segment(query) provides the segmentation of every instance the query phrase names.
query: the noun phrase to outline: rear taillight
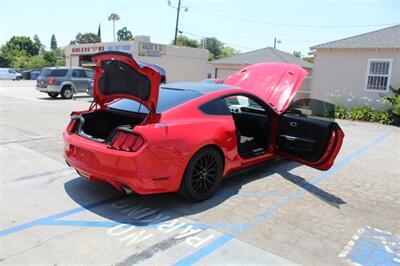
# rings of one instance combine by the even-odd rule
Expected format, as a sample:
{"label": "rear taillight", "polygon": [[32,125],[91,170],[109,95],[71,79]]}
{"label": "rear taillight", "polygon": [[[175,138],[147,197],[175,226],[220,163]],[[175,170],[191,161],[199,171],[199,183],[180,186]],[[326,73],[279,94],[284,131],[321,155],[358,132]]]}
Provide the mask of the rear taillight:
{"label": "rear taillight", "polygon": [[126,151],[133,152],[137,151],[144,143],[144,139],[139,135],[132,133],[125,132],[121,131],[118,131],[114,137],[111,143],[108,147],[114,149]]}
{"label": "rear taillight", "polygon": [[56,83],[56,80],[51,78],[49,78],[48,77],[47,82],[49,85]]}
{"label": "rear taillight", "polygon": [[71,132],[72,134],[77,123],[77,120],[75,119],[71,119],[71,120],[68,125],[66,129],[67,132],[71,134]]}

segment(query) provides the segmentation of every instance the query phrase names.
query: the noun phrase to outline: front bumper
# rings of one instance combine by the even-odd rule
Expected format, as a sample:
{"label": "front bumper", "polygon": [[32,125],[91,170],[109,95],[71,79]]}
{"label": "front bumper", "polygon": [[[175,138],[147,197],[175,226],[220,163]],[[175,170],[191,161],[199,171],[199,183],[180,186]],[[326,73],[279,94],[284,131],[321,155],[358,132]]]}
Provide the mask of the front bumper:
{"label": "front bumper", "polygon": [[57,93],[61,93],[61,89],[60,86],[54,86],[50,85],[46,87],[40,87],[36,86],[36,90],[40,91],[41,92],[47,93],[52,92]]}
{"label": "front bumper", "polygon": [[107,148],[107,145],[87,139],[76,134],[70,134],[65,131],[63,135],[65,144],[64,151],[64,156],[68,165],[74,168],[84,177],[90,180],[99,180],[109,183],[119,190],[123,184],[139,194],[150,194],[168,192],[177,192],[181,180],[176,178],[176,169],[171,169],[171,161],[161,159],[152,152],[147,149],[145,144],[136,152],[129,152],[116,150]]}

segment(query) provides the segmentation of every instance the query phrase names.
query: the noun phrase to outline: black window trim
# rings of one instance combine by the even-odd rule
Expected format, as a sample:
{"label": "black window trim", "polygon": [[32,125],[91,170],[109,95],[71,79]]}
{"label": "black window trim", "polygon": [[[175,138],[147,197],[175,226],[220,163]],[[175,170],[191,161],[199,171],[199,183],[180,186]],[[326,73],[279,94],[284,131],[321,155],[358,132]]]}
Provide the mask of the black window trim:
{"label": "black window trim", "polygon": [[[215,100],[220,99],[224,100],[224,98],[226,98],[232,96],[244,96],[249,98],[253,100],[263,108],[268,115],[272,113],[276,114],[269,105],[268,106],[265,102],[255,95],[249,93],[243,92],[238,92],[240,93],[234,92],[236,93],[229,93],[218,97],[208,101],[205,103],[204,103],[197,107],[199,111],[206,115],[213,116],[228,116],[226,115],[210,114],[206,113],[202,110],[201,109],[202,106],[210,102]],[[225,100],[224,102],[226,104]],[[228,106],[227,107],[229,110]]]}

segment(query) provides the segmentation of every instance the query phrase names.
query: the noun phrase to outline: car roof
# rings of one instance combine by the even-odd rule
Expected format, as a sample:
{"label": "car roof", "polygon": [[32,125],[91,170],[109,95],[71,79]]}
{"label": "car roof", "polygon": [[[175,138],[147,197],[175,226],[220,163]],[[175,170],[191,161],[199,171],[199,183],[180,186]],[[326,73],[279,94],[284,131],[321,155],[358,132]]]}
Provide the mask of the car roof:
{"label": "car roof", "polygon": [[196,82],[179,82],[175,83],[168,83],[164,85],[161,86],[161,88],[169,89],[182,90],[198,92],[198,93],[205,94],[211,93],[217,91],[219,91],[224,89],[233,88],[233,86],[222,84],[204,83]]}
{"label": "car roof", "polygon": [[89,68],[77,67],[65,67],[61,66],[59,67],[46,67],[43,69],[48,69],[52,70],[59,69],[85,69],[85,70]]}

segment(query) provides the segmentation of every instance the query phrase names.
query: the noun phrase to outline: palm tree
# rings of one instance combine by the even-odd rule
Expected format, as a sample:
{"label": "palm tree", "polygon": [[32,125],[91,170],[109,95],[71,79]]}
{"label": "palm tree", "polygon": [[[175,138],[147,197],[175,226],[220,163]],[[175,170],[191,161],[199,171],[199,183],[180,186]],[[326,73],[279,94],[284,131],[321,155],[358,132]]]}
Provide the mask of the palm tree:
{"label": "palm tree", "polygon": [[109,21],[113,21],[113,29],[114,43],[115,41],[115,21],[118,21],[120,18],[118,14],[114,13],[113,13],[109,15],[108,20]]}

